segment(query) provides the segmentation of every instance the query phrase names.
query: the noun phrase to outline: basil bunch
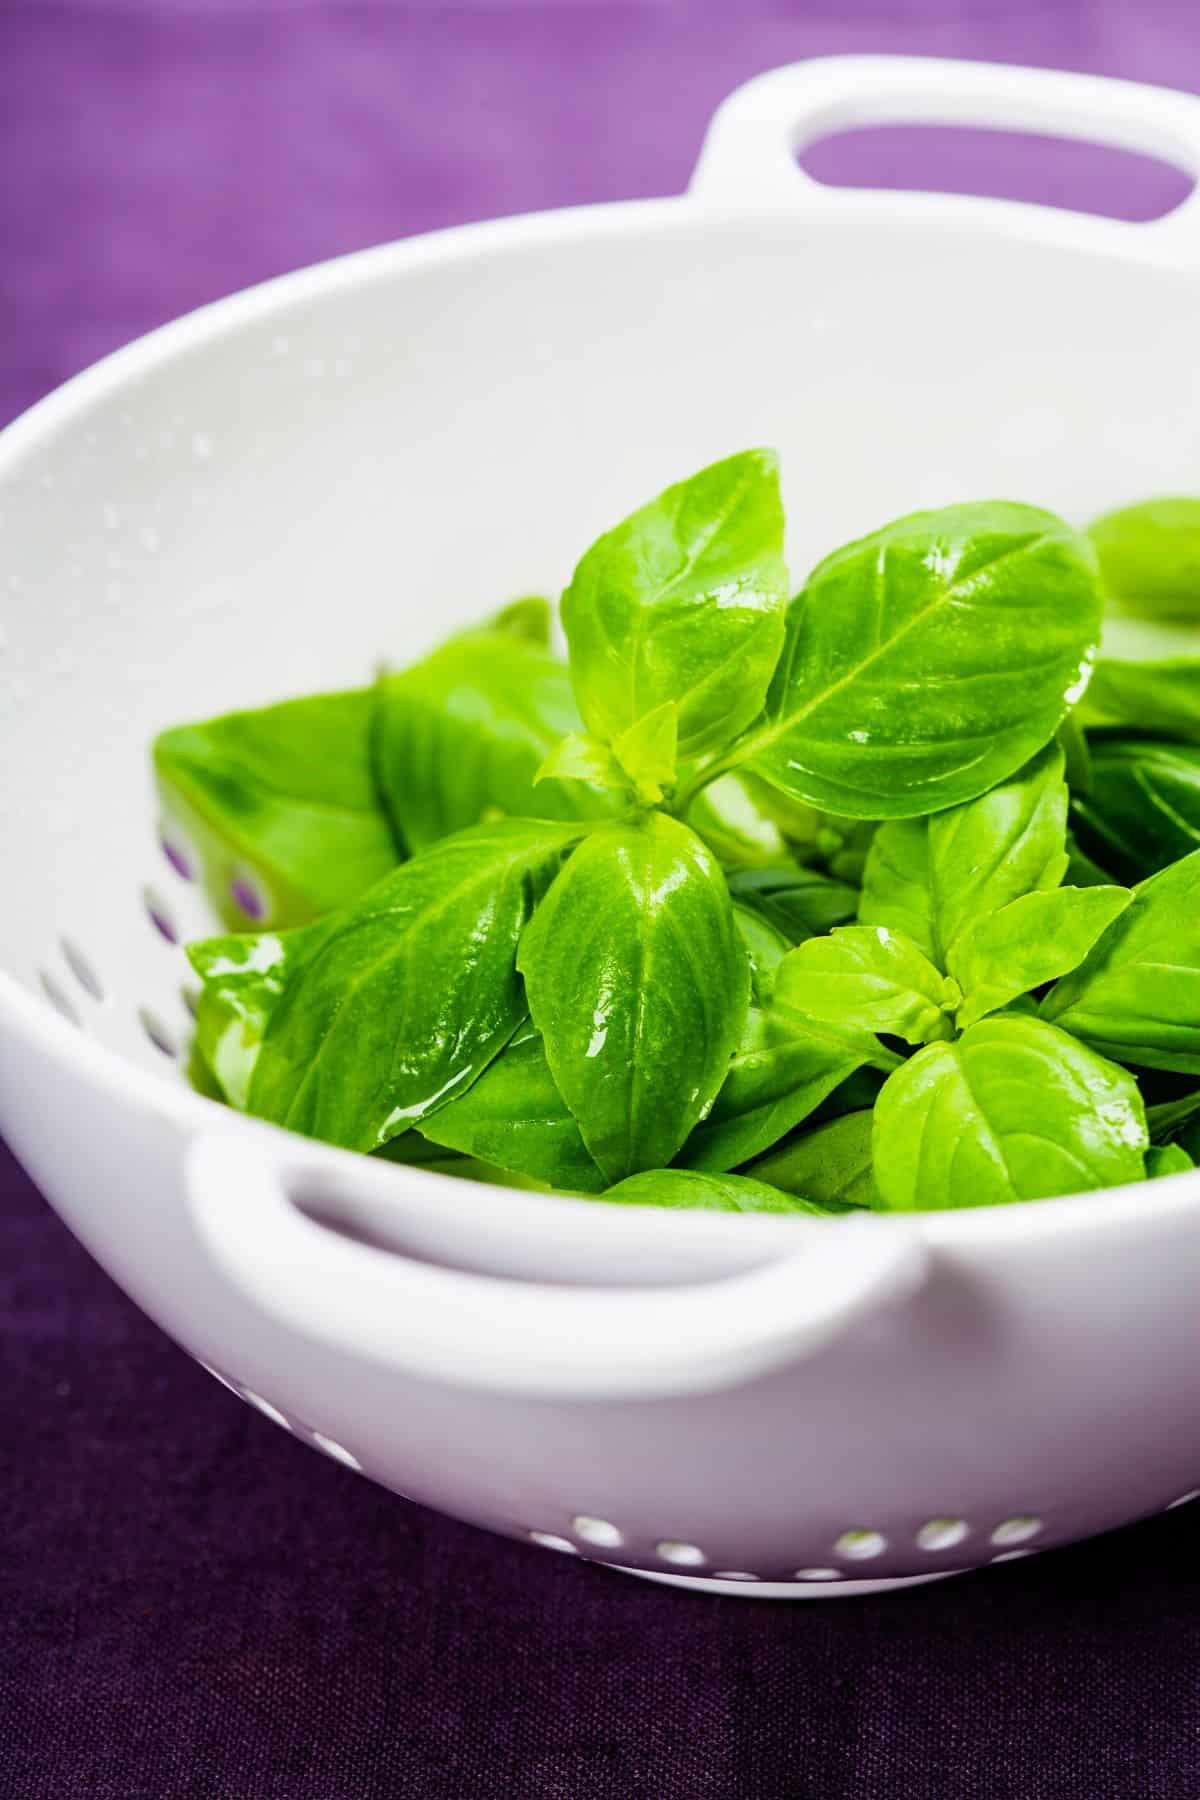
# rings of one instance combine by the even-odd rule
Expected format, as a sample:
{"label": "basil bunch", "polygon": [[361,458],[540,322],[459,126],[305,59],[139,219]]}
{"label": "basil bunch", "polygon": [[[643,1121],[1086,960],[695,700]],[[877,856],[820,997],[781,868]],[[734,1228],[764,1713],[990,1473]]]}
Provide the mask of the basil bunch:
{"label": "basil bunch", "polygon": [[1105,606],[1145,628],[1157,610],[1200,619],[1200,585],[1182,537],[1199,528],[1186,506],[1146,525],[1153,578],[1139,579],[1136,513],[1097,526],[1094,543],[1050,513],[1004,501],[910,515],[832,553],[790,599],[776,458],[754,450],[707,467],[615,526],[584,554],[561,601],[568,662],[553,655],[546,603],[526,599],[367,690],[310,698],[163,733],[154,750],[163,807],[198,847],[230,934],[189,948],[201,985],[194,1052],[205,1081],[236,1107],[338,1145],[451,1172],[665,1206],[824,1212],[984,1205],[1120,1184],[1187,1165],[1200,1104],[1178,1081],[1200,1072],[1200,752],[1157,736],[1153,714],[1117,712],[1121,733],[1067,716],[1088,685]]}

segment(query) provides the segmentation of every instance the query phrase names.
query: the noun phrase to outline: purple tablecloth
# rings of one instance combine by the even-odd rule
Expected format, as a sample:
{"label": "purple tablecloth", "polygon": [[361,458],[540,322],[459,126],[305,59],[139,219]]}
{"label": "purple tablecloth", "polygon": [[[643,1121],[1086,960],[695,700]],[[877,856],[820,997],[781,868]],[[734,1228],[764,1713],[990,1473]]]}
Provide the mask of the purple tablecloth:
{"label": "purple tablecloth", "polygon": [[[674,1594],[444,1522],[313,1455],[228,1395],[150,1326],[87,1259],[0,1150],[0,1796],[10,1800],[601,1800],[810,1797],[814,1800],[1193,1800],[1200,1791],[1200,1598],[1189,1509],[1089,1545],[896,1598],[785,1607]],[[103,352],[189,307],[277,271],[371,242],[485,214],[678,189],[684,183],[710,109],[735,82],[772,64],[831,51],[909,50],[1089,69],[1200,89],[1200,21],[1195,0],[826,0],[821,8],[778,0],[474,0],[322,5],[295,0],[12,0],[0,5],[0,421]],[[1144,216],[1181,191],[1176,178],[1088,150],[964,139],[951,160],[964,185]],[[896,137],[822,153],[824,173],[935,184],[947,158]]]}

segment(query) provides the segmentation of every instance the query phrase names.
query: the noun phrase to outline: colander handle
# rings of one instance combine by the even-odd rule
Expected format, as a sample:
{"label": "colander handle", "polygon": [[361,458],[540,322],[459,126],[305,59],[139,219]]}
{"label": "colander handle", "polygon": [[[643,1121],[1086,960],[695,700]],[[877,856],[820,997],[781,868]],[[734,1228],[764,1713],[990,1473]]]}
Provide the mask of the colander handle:
{"label": "colander handle", "polygon": [[[648,1398],[718,1391],[785,1368],[820,1349],[856,1320],[911,1292],[922,1279],[927,1257],[919,1238],[903,1221],[873,1215],[834,1221],[797,1220],[797,1248],[731,1275],[661,1287],[580,1287],[472,1273],[377,1244],[383,1194],[403,1211],[407,1196],[397,1170],[367,1167],[363,1231],[374,1243],[353,1236],[354,1200],[338,1177],[337,1224],[331,1229],[302,1208],[321,1194],[320,1165],[298,1159],[284,1138],[227,1129],[199,1138],[187,1152],[186,1179],[194,1226],[215,1263],[254,1305],[302,1337],[410,1375],[458,1385],[561,1398]],[[546,1232],[553,1232],[555,1208],[591,1204],[515,1194],[544,1204]],[[431,1189],[414,1197],[426,1209],[451,1196]]]}
{"label": "colander handle", "polygon": [[[798,166],[797,155],[821,138],[837,131],[871,125],[919,124],[1019,130],[1091,141],[1159,157],[1200,179],[1200,98],[1172,89],[1083,74],[957,60],[877,56],[819,58],[770,70],[733,91],[712,117],[689,190],[699,200],[745,205],[753,201],[830,207],[853,205],[853,196],[815,181]],[[1078,214],[1050,212],[1057,236],[1065,218],[1080,231],[1170,247],[1173,252],[1200,258],[1200,189],[1196,189],[1171,213],[1148,224],[1131,225]],[[946,206],[945,195],[919,195],[922,205]],[[1027,207],[1030,215],[1050,209]]]}

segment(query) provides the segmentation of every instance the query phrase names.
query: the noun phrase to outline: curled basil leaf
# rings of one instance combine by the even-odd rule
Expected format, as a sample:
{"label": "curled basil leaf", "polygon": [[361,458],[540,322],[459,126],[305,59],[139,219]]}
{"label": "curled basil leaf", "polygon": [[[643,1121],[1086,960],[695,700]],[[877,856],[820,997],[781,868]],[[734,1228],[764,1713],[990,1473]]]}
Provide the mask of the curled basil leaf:
{"label": "curled basil leaf", "polygon": [[1147,1179],[1157,1179],[1168,1175],[1186,1172],[1195,1168],[1195,1162],[1182,1145],[1173,1143],[1168,1145],[1153,1146],[1146,1152],[1145,1171]]}
{"label": "curled basil leaf", "polygon": [[1051,1025],[1010,1013],[982,1020],[955,1042],[928,1044],[888,1078],[875,1106],[874,1169],[881,1207],[892,1210],[938,1210],[1045,1198],[1141,1180],[1148,1137],[1143,1105],[1136,1083],[1126,1072]]}
{"label": "curled basil leaf", "polygon": [[185,953],[202,983],[196,1009],[195,1050],[215,1080],[222,1096],[239,1111],[246,1108],[251,1077],[273,1012],[288,983],[306,957],[328,933],[328,920],[280,933],[241,933],[188,944]]}
{"label": "curled basil leaf", "polygon": [[1072,814],[1076,832],[1086,852],[1127,881],[1135,882],[1200,848],[1200,747],[1119,736],[1099,738],[1093,749],[1094,782],[1090,794],[1076,798]]}
{"label": "curled basil leaf", "polygon": [[155,741],[152,758],[167,829],[174,822],[197,851],[207,891],[223,923],[235,928],[257,923],[277,928],[303,924],[358,897],[397,864],[400,852],[374,787],[369,744],[372,698],[369,689],[312,696],[166,730]]}
{"label": "curled basil leaf", "polygon": [[1126,888],[1094,886],[1031,893],[978,920],[957,938],[947,961],[964,997],[957,1013],[957,1024],[963,1028],[1078,966],[1111,923],[1131,904],[1134,895]]}
{"label": "curled basil leaf", "polygon": [[249,1111],[345,1148],[371,1150],[430,1115],[473,1081],[513,1035],[527,1011],[515,965],[518,942],[535,905],[578,833],[577,826],[502,819],[446,838],[406,863],[335,920],[313,955],[305,958],[275,1005],[250,1084]]}
{"label": "curled basil leaf", "polygon": [[722,872],[702,843],[686,826],[659,812],[594,828],[550,889],[522,940],[519,962],[534,1022],[542,1033],[552,1077],[579,1124],[585,1144],[609,1181],[669,1163],[717,1095],[747,1018],[750,970]]}
{"label": "curled basil leaf", "polygon": [[678,753],[681,763],[723,748],[760,710],[782,643],[787,581],[782,553],[784,524],[775,455],[755,449],[721,461],[671,488],[600,538],[582,558],[561,603],[578,706],[592,734],[613,742],[649,712],[672,700],[678,704]]}
{"label": "curled basil leaf", "polygon": [[1196,851],[1136,886],[1132,904],[1109,927],[1081,966],[1056,984],[1042,1005],[1041,1015],[1115,1060],[1142,1067],[1200,1074],[1200,851]]}
{"label": "curled basil leaf", "polygon": [[1146,619],[1200,623],[1200,497],[1170,497],[1141,502],[1109,512],[1092,524],[1088,532],[1096,549],[1105,596],[1118,610]]}
{"label": "curled basil leaf", "polygon": [[817,567],[789,609],[787,641],[767,699],[766,720],[742,742],[751,769],[808,804],[854,818],[875,819],[924,815],[982,794],[1018,769],[1051,737],[1086,681],[1100,630],[1100,601],[1093,556],[1087,541],[1052,514],[1009,502],[990,502],[911,515],[835,552]]}

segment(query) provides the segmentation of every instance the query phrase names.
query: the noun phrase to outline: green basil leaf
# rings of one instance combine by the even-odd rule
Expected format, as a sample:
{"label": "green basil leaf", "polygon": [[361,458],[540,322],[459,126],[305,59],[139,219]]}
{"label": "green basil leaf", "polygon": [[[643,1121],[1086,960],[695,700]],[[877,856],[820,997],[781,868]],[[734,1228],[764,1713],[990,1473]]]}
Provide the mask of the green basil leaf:
{"label": "green basil leaf", "polygon": [[1096,549],[1105,595],[1110,604],[1133,615],[1158,620],[1200,621],[1200,497],[1169,497],[1138,503],[1107,513],[1090,527],[1089,534]]}
{"label": "green basil leaf", "polygon": [[737,902],[761,914],[794,945],[853,919],[858,906],[858,891],[849,885],[799,865],[785,863],[773,867],[732,871],[728,877],[729,890]]}
{"label": "green basil leaf", "polygon": [[596,818],[612,810],[612,802],[578,781],[535,780],[546,758],[562,738],[580,728],[566,669],[548,651],[520,637],[487,630],[459,635],[411,668],[382,677],[378,685],[373,747],[379,788],[400,836],[413,853],[498,813],[554,819]]}
{"label": "green basil leaf", "polygon": [[1039,1020],[1004,1013],[973,1026],[956,1042],[927,1045],[901,1066],[884,1085],[875,1108],[874,1168],[882,1208],[893,1210],[937,1210],[1045,1198],[1141,1180],[1148,1139],[1142,1101],[1133,1078],[1065,1033]]}
{"label": "green basil leaf", "polygon": [[196,1009],[195,1049],[215,1079],[223,1097],[239,1111],[246,1108],[250,1080],[271,1017],[288,981],[329,930],[329,919],[280,933],[242,933],[199,941],[186,946],[186,954],[202,985]]}
{"label": "green basil leaf", "polygon": [[556,1189],[572,1192],[598,1192],[606,1186],[606,1180],[584,1144],[577,1124],[553,1081],[540,1035],[532,1028],[513,1039],[461,1097],[452,1100],[421,1126],[422,1135],[436,1144],[451,1148],[510,1172],[532,1177]]}
{"label": "green basil leaf", "polygon": [[825,1209],[744,1176],[704,1173],[689,1170],[664,1168],[637,1173],[609,1188],[601,1197],[605,1201],[621,1204],[648,1205],[677,1209],[726,1211],[748,1213],[821,1213]]}
{"label": "green basil leaf", "polygon": [[765,865],[790,862],[784,836],[772,817],[759,805],[756,796],[738,775],[730,774],[719,778],[701,791],[692,802],[686,813],[686,821],[726,868],[760,868]]}
{"label": "green basil leaf", "polygon": [[745,905],[734,902],[734,915],[738,930],[750,960],[752,999],[754,1006],[763,1007],[769,1004],[774,990],[776,971],[791,947],[790,941],[764,917]]}
{"label": "green basil leaf", "polygon": [[1076,969],[1111,923],[1131,904],[1134,895],[1127,888],[1094,886],[1083,888],[1064,888],[1025,895],[979,920],[961,934],[949,954],[948,966],[965,996],[956,1018],[963,1029],[1027,992]]}
{"label": "green basil leaf", "polygon": [[627,776],[609,747],[587,733],[571,733],[558,741],[539,766],[534,778],[535,788],[550,780],[588,782],[598,788],[616,790],[633,799]]}
{"label": "green basil leaf", "polygon": [[1098,739],[1093,752],[1095,779],[1091,793],[1074,801],[1073,823],[1085,848],[1127,881],[1138,881],[1200,848],[1200,747],[1142,739],[1117,737]]}
{"label": "green basil leaf", "polygon": [[678,708],[674,701],[668,701],[648,713],[644,714],[614,740],[612,748],[617,762],[628,778],[637,800],[647,806],[658,805],[675,784],[678,752]]}
{"label": "green basil leaf", "polygon": [[793,1017],[775,1008],[762,1013],[754,1013],[708,1117],[694,1129],[676,1160],[685,1167],[727,1171],[759,1155],[790,1132],[855,1071],[867,1063],[892,1067],[897,1059],[881,1048],[869,1032]]}
{"label": "green basil leaf", "polygon": [[787,641],[767,699],[766,720],[742,744],[751,768],[788,793],[834,813],[865,819],[924,815],[980,795],[1013,773],[1051,737],[1086,679],[1100,631],[1100,603],[1092,554],[1087,541],[1052,514],[1014,503],[992,501],[912,515],[834,553],[818,566],[789,610]]}
{"label": "green basil leaf", "polygon": [[776,973],[775,1002],[814,1020],[834,1022],[900,1037],[914,1045],[952,1034],[949,1016],[961,996],[958,990],[911,940],[885,926],[849,926],[836,928],[829,936],[811,939],[791,951]]}
{"label": "green basil leaf", "polygon": [[1051,743],[1024,768],[982,796],[920,822],[894,821],[880,827],[868,855],[858,916],[860,923],[882,926],[910,937],[933,960],[941,965],[964,928],[1027,893],[1057,887],[1067,867],[1065,841],[1068,800],[1061,749]]}
{"label": "green basil leaf", "polygon": [[1081,721],[1088,726],[1125,728],[1141,732],[1151,731],[1192,743],[1200,743],[1200,656],[1192,654],[1143,660],[1128,659],[1105,655],[1098,658],[1089,687],[1080,708]]}
{"label": "green basil leaf", "polygon": [[800,1193],[833,1212],[872,1207],[878,1203],[873,1170],[873,1116],[870,1109],[850,1112],[790,1140],[787,1144],[751,1165],[748,1175],[788,1192]]}
{"label": "green basil leaf", "polygon": [[1145,1171],[1146,1179],[1154,1179],[1195,1169],[1196,1165],[1186,1150],[1179,1143],[1159,1146],[1153,1146],[1146,1152]]}
{"label": "green basil leaf", "polygon": [[1164,1144],[1200,1120],[1200,1091],[1194,1091],[1175,1099],[1148,1106],[1147,1117],[1152,1144]]}
{"label": "green basil leaf", "polygon": [[444,839],[395,871],[337,919],[313,955],[306,957],[274,1008],[249,1088],[250,1112],[346,1148],[370,1150],[430,1115],[471,1083],[512,1036],[527,1011],[515,967],[517,945],[539,895],[551,881],[579,828],[550,822],[499,820]]}
{"label": "green basil leaf", "polygon": [[543,596],[530,595],[520,597],[502,608],[481,627],[485,630],[502,633],[530,642],[542,648],[549,648],[552,634],[553,609],[550,601]]}
{"label": "green basil leaf", "polygon": [[723,748],[759,712],[782,644],[787,582],[782,552],[784,524],[775,455],[756,449],[717,463],[670,489],[600,538],[581,559],[561,604],[578,704],[591,733],[609,742],[617,738],[643,716],[669,700],[678,702],[678,753],[682,762]]}
{"label": "green basil leaf", "polygon": [[1057,983],[1041,1006],[1041,1014],[1111,1058],[1138,1066],[1200,1074],[1200,851],[1196,851],[1136,886],[1132,903],[1103,935],[1082,966]]}
{"label": "green basil leaf", "polygon": [[723,874],[704,846],[684,825],[659,812],[594,828],[551,888],[522,940],[519,959],[534,1022],[542,1033],[553,1079],[576,1118],[589,1151],[610,1181],[670,1162],[718,1092],[746,1020],[749,997],[749,961],[738,934]]}
{"label": "green basil leaf", "polygon": [[372,699],[369,689],[313,696],[166,730],[153,743],[154,767],[165,819],[178,827],[195,848],[209,895],[223,922],[235,928],[253,921],[277,927],[303,924],[356,898],[395,866],[400,857],[393,834],[374,789],[369,748]]}

